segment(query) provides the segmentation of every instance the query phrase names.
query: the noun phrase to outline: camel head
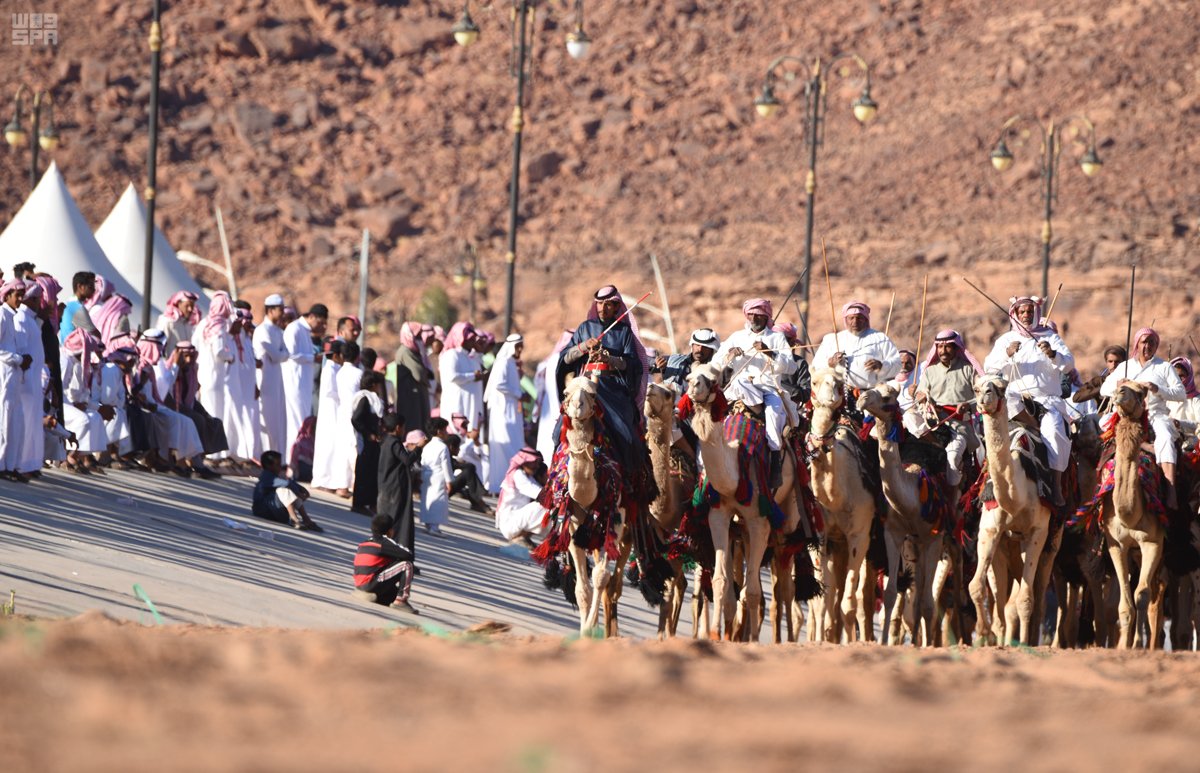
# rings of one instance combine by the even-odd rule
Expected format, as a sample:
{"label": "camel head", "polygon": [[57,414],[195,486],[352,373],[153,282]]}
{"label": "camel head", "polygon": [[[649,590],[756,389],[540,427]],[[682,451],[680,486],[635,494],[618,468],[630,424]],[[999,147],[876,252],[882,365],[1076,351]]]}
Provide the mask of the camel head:
{"label": "camel head", "polygon": [[836,410],[843,404],[845,395],[844,386],[844,377],[841,371],[834,369],[822,369],[815,372],[812,377],[812,406]]}
{"label": "camel head", "polygon": [[710,405],[715,398],[717,391],[723,390],[726,385],[731,373],[730,368],[720,368],[711,362],[693,367],[687,378],[688,384],[687,393],[695,405]]}
{"label": "camel head", "polygon": [[999,409],[1004,408],[1006,391],[1008,383],[1004,378],[993,374],[986,374],[977,378],[974,387],[977,407],[981,414],[995,415]]}
{"label": "camel head", "polygon": [[1137,382],[1129,381],[1120,382],[1114,391],[1113,402],[1116,412],[1124,419],[1140,421],[1145,411],[1146,388]]}
{"label": "camel head", "polygon": [[860,411],[871,414],[881,421],[886,422],[894,422],[896,414],[899,410],[898,393],[896,389],[889,384],[884,383],[862,392],[857,402],[857,406]]}
{"label": "camel head", "polygon": [[594,416],[597,399],[597,387],[594,381],[586,378],[574,378],[565,387],[562,410],[565,415],[574,421],[581,421],[590,419]]}
{"label": "camel head", "polygon": [[647,388],[644,410],[646,417],[664,420],[672,416],[676,400],[676,393],[673,385],[650,382]]}

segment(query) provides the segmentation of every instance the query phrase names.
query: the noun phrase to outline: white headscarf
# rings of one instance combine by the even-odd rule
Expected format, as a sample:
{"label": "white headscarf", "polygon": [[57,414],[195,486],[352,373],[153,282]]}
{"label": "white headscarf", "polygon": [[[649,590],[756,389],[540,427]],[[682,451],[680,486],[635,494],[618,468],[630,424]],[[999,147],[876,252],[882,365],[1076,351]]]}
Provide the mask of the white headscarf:
{"label": "white headscarf", "polygon": [[516,367],[514,360],[516,353],[516,346],[523,342],[523,336],[514,333],[507,337],[493,362],[485,390],[484,397],[485,404],[491,404],[494,395],[498,394],[498,387],[501,381],[507,377],[507,372],[510,365],[515,371]]}

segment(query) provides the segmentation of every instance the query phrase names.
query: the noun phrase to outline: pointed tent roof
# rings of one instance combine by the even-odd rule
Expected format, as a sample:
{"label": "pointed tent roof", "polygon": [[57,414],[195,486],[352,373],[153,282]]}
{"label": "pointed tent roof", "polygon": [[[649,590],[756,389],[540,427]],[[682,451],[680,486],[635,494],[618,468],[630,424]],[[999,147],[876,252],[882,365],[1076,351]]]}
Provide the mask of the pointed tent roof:
{"label": "pointed tent roof", "polygon": [[[144,287],[145,242],[147,221],[145,208],[131,182],[95,234],[95,238],[111,262],[128,283],[136,287]],[[152,260],[153,268],[151,302],[156,311],[165,308],[170,296],[180,290],[191,291],[199,296],[202,310],[207,307],[207,297],[173,250],[160,230],[155,227]]]}
{"label": "pointed tent roof", "polygon": [[73,275],[80,271],[91,271],[102,275],[114,283],[114,290],[130,299],[134,308],[130,318],[134,322],[140,314],[141,296],[111,263],[96,239],[65,184],[56,164],[52,163],[28,198],[0,235],[0,265],[7,270],[14,264],[25,261],[34,263],[38,271],[53,275],[69,293]]}

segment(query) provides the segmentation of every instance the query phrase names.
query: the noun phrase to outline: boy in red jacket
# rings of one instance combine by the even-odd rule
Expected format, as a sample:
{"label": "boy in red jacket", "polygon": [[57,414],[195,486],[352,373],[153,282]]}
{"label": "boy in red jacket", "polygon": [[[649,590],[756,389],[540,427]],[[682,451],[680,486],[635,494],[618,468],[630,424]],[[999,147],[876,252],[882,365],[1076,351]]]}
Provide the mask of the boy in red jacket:
{"label": "boy in red jacket", "polygon": [[358,546],[354,562],[355,595],[366,601],[392,607],[414,615],[420,613],[408,602],[414,569],[411,552],[393,539],[394,522],[387,514],[380,513],[373,518],[371,524],[372,536]]}

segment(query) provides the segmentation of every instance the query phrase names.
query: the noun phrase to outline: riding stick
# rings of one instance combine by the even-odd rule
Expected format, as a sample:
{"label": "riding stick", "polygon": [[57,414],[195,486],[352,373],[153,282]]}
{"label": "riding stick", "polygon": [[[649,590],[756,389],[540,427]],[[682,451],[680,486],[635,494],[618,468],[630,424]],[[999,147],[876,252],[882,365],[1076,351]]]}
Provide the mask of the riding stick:
{"label": "riding stick", "polygon": [[798,299],[793,299],[802,328],[803,335],[803,339],[807,344],[810,340],[809,335],[804,314],[800,306]]}
{"label": "riding stick", "polygon": [[598,340],[602,340],[606,334],[612,330],[622,319],[631,313],[633,309],[643,302],[648,297],[652,294],[652,291],[648,291],[636,302],[630,306],[619,316],[598,336]]}
{"label": "riding stick", "polygon": [[839,331],[836,319],[836,314],[833,299],[827,258],[824,238],[821,236],[821,249],[830,308],[834,339],[837,350],[840,358],[841,353],[840,342],[838,338]]}
{"label": "riding stick", "polygon": [[1200,347],[1197,347],[1196,343],[1190,333],[1188,335],[1188,339],[1192,346],[1193,353],[1200,354]]}
{"label": "riding stick", "polygon": [[1129,302],[1128,313],[1126,347],[1125,377],[1128,378],[1128,363],[1132,356],[1130,350],[1132,330],[1132,322],[1134,303],[1134,297],[1136,278],[1136,264],[1131,264],[1131,278]]}
{"label": "riding stick", "polygon": [[884,335],[887,337],[890,330],[890,323],[894,306],[895,297],[896,295],[894,290],[892,293],[885,325]]}
{"label": "riding stick", "polygon": [[1061,282],[1058,286],[1045,315],[1043,319],[1043,323],[1048,325],[1051,315],[1063,286]]}
{"label": "riding stick", "polygon": [[[926,315],[927,289],[928,285],[928,273],[924,278],[924,283],[922,299],[922,306],[919,330],[918,344],[916,352],[918,364],[922,355],[923,332]],[[916,370],[916,365],[914,365],[914,373]]]}
{"label": "riding stick", "polygon": [[[797,278],[788,293],[780,304],[775,308],[779,309],[770,321],[769,327],[773,327],[776,319],[801,283],[809,270],[809,267],[806,267]],[[802,313],[800,318],[803,319]]]}
{"label": "riding stick", "polygon": [[[1008,317],[1010,312],[1002,306],[976,285],[965,277],[961,277],[966,283]],[[1014,316],[1011,319],[1032,338],[1036,338],[1032,330],[1027,327]]]}

